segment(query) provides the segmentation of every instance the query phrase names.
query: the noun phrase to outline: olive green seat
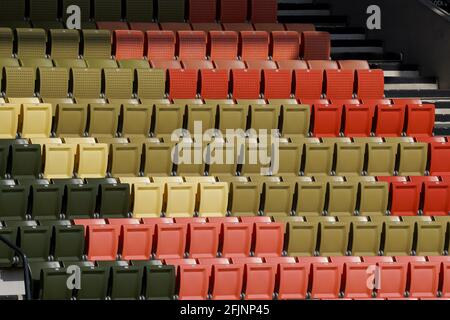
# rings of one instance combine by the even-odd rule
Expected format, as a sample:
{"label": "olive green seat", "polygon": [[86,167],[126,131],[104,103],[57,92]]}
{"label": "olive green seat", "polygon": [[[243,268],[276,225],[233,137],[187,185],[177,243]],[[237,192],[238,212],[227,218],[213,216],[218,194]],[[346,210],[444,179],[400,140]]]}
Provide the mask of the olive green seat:
{"label": "olive green seat", "polygon": [[69,184],[65,186],[66,204],[65,215],[67,219],[74,219],[93,218],[96,209],[97,193],[98,187],[94,185],[80,184]]}
{"label": "olive green seat", "polygon": [[184,22],[185,14],[185,0],[158,0],[158,20],[161,22]]}
{"label": "olive green seat", "polygon": [[83,57],[86,59],[111,59],[111,34],[109,30],[82,30],[83,48]]}
{"label": "olive green seat", "polygon": [[364,166],[365,145],[361,143],[342,143],[338,142],[335,146],[336,165],[335,169],[336,175],[349,176],[358,176],[362,174]]}
{"label": "olive green seat", "polygon": [[19,239],[20,247],[23,252],[27,257],[30,262],[43,262],[47,261],[50,254],[52,232],[52,228],[49,226],[26,226],[24,227],[19,227]]}
{"label": "olive green seat", "polygon": [[428,143],[399,143],[398,150],[398,174],[404,176],[421,176],[425,175],[427,167],[428,159]]}
{"label": "olive green seat", "polygon": [[115,69],[103,69],[103,78],[105,85],[105,94],[106,98],[111,99],[128,99],[132,98],[133,94],[133,73],[131,69],[122,69],[119,68]]}
{"label": "olive green seat", "polygon": [[31,208],[31,212],[33,219],[38,220],[59,220],[62,212],[62,205],[63,199],[64,189],[62,185],[53,185],[48,184],[42,185],[35,184],[31,186],[32,205]]}
{"label": "olive green seat", "polygon": [[293,202],[295,188],[295,184],[287,182],[265,182],[263,188],[263,199],[265,199],[264,206],[264,215],[273,217],[284,216],[289,216],[292,214]]}
{"label": "olive green seat", "polygon": [[48,68],[45,67],[41,68],[41,66],[38,70],[38,83],[39,93],[42,98],[64,98],[68,96],[69,86],[69,70],[65,68],[52,67]]}
{"label": "olive green seat", "polygon": [[111,293],[111,300],[130,300],[134,299],[136,300],[140,298],[141,294],[143,279],[143,268],[135,266],[122,267],[114,266],[111,270],[112,274]]}
{"label": "olive green seat", "polygon": [[394,219],[390,219],[387,217],[371,217],[372,220],[379,221],[383,218],[384,222],[384,226],[383,230],[384,236],[384,244],[383,251],[384,255],[389,256],[407,256],[411,254],[413,246],[414,234],[414,223],[402,221]]}
{"label": "olive green seat", "polygon": [[329,143],[310,143],[308,142],[304,144],[303,155],[304,158],[303,169],[304,174],[308,176],[326,176],[331,174],[333,162],[334,145]]}
{"label": "olive green seat", "polygon": [[142,145],[134,144],[112,144],[110,148],[110,172],[112,176],[117,177],[139,176],[141,164]]}
{"label": "olive green seat", "polygon": [[144,148],[144,176],[150,177],[157,176],[169,176],[173,173],[172,152],[173,144],[169,143],[153,143],[145,143]]}
{"label": "olive green seat", "polygon": [[388,207],[389,195],[389,184],[386,182],[374,182],[369,181],[365,182],[364,181],[359,183],[360,193],[360,198],[359,213],[364,216],[385,215],[387,211]]}
{"label": "olive green seat", "polygon": [[84,104],[58,104],[56,110],[56,135],[59,137],[80,137],[84,135],[86,129],[88,113],[88,105]]}
{"label": "olive green seat", "polygon": [[95,137],[115,137],[117,133],[119,121],[120,109],[120,105],[110,104],[89,104],[89,113],[90,117],[88,135]]}
{"label": "olive green seat", "polygon": [[[343,221],[351,224],[351,240],[350,251],[353,256],[377,256],[380,252],[380,248],[382,236],[382,223],[373,222],[366,220],[359,220],[358,218],[368,218],[364,217],[340,217],[338,221]],[[345,220],[348,218],[350,220]]]}
{"label": "olive green seat", "polygon": [[403,217],[402,219],[411,223],[415,224],[415,231],[416,245],[414,249],[416,255],[421,256],[439,256],[443,254],[445,250],[446,240],[447,225],[438,221],[433,221],[431,217],[421,216],[417,217]]}
{"label": "olive green seat", "polygon": [[27,177],[37,177],[41,171],[41,146],[33,144],[27,145],[14,144],[11,148],[11,175],[16,178]]}
{"label": "olive green seat", "polygon": [[99,267],[81,267],[81,275],[80,280],[82,284],[81,289],[77,290],[77,300],[103,300],[107,297],[108,293],[108,283],[110,271],[109,268]]}
{"label": "olive green seat", "polygon": [[53,227],[54,237],[54,258],[59,261],[81,261],[84,253],[85,240],[84,233],[84,226],[78,225],[56,225]]}
{"label": "olive green seat", "polygon": [[367,165],[367,174],[375,176],[390,176],[394,174],[396,161],[396,145],[393,143],[381,143],[371,142],[367,144],[367,156],[368,160]]}
{"label": "olive green seat", "polygon": [[116,62],[115,60],[108,58],[88,58],[85,60],[88,67],[89,68],[108,69],[114,69],[118,68],[117,60]]}
{"label": "olive green seat", "polygon": [[142,105],[124,104],[122,107],[122,113],[123,117],[122,126],[122,135],[126,137],[148,137],[150,132],[153,109],[153,105]]}
{"label": "olive green seat", "polygon": [[311,109],[309,105],[287,104],[283,104],[281,110],[281,114],[282,128],[281,132],[284,137],[294,139],[292,140],[299,139],[308,135],[310,128]]}
{"label": "olive green seat", "polygon": [[288,222],[287,225],[287,230],[286,234],[287,240],[287,251],[288,255],[293,257],[302,256],[314,256],[316,252],[317,247],[318,233],[319,227],[318,223],[314,222]]}
{"label": "olive green seat", "polygon": [[319,223],[320,227],[320,234],[319,241],[320,245],[319,250],[321,256],[345,256],[348,251],[350,224],[343,222],[336,222],[322,221]]}
{"label": "olive green seat", "polygon": [[350,216],[355,214],[358,195],[358,184],[354,183],[346,182],[330,182],[328,185],[328,191],[329,195],[328,204],[328,214],[332,216]]}
{"label": "olive green seat", "polygon": [[47,35],[45,30],[40,28],[15,28],[15,34],[17,45],[17,54],[19,58],[24,58],[28,57],[33,58],[44,58],[46,54]]}
{"label": "olive green seat", "polygon": [[256,216],[259,214],[260,210],[261,194],[259,184],[255,182],[234,182],[230,184],[230,194],[231,204],[230,211],[232,216]]}
{"label": "olive green seat", "polygon": [[33,67],[5,67],[4,70],[3,81],[5,81],[5,92],[7,97],[22,98],[29,98],[34,96],[35,92],[35,71]]}
{"label": "olive green seat", "polygon": [[157,265],[153,266],[145,266],[146,281],[145,294],[145,298],[149,300],[170,300],[174,299],[176,283],[175,268],[174,266],[166,265]]}
{"label": "olive green seat", "polygon": [[296,215],[301,216],[318,216],[322,215],[325,209],[325,205],[327,190],[327,184],[322,182],[306,182],[300,181],[297,183],[296,204],[295,208]]}
{"label": "olive green seat", "polygon": [[17,186],[0,185],[0,219],[5,221],[8,220],[25,220],[28,209],[29,188],[25,186]]}
{"label": "olive green seat", "polygon": [[76,59],[79,57],[80,45],[80,34],[78,30],[74,30],[64,29],[61,30],[57,29],[53,29],[49,31],[51,45],[51,49],[50,54],[53,59]]}
{"label": "olive green seat", "polygon": [[135,73],[136,77],[137,89],[137,96],[141,99],[161,99],[165,97],[166,91],[166,81],[165,79],[166,75],[164,70],[160,69],[136,69]]}
{"label": "olive green seat", "polygon": [[[15,255],[15,251],[11,249],[2,242],[1,244],[0,242],[0,267],[10,267],[13,263],[13,259]],[[1,236],[9,241],[14,244],[16,243],[17,233],[17,228],[12,227],[10,228],[4,227],[0,227],[0,236]]]}
{"label": "olive green seat", "polygon": [[87,68],[87,65],[84,59],[72,59],[62,58],[58,58],[53,60],[55,66],[58,67],[62,67],[70,69],[73,68]]}
{"label": "olive green seat", "polygon": [[4,27],[0,28],[0,57],[2,57],[11,58],[13,54],[13,41],[14,37],[13,34],[12,29],[8,28],[2,28]]}
{"label": "olive green seat", "polygon": [[118,61],[119,68],[123,68],[132,69],[133,71],[137,69],[150,69],[150,65],[148,61],[149,60],[141,59],[127,59]]}
{"label": "olive green seat", "polygon": [[101,217],[106,218],[128,218],[128,214],[130,211],[130,186],[127,184],[101,184],[99,188],[99,213]]}
{"label": "olive green seat", "polygon": [[75,98],[94,99],[100,98],[102,87],[102,78],[100,69],[92,68],[72,68],[71,73],[72,93]]}
{"label": "olive green seat", "polygon": [[73,289],[69,289],[67,285],[67,281],[70,275],[65,268],[58,268],[54,269],[42,269],[40,275],[40,294],[39,296],[41,300],[70,300],[73,295]]}
{"label": "olive green seat", "polygon": [[183,128],[183,124],[185,107],[179,104],[163,105],[165,104],[157,104],[154,109],[153,116],[155,119],[155,125],[153,129],[154,134],[158,137],[162,138],[166,141],[169,142],[172,135],[174,131]]}

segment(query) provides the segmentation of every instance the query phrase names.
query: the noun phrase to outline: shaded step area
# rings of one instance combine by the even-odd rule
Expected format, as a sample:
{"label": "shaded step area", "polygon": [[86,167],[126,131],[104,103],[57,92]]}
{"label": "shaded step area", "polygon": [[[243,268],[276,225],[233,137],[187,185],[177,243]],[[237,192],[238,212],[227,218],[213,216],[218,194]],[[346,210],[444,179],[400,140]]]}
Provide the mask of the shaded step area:
{"label": "shaded step area", "polygon": [[420,73],[417,65],[409,64],[403,64],[400,62],[381,62],[377,63],[372,61],[369,66],[373,69],[383,69],[386,77],[420,77]]}
{"label": "shaded step area", "polygon": [[14,268],[6,268],[4,269],[0,269],[0,300],[21,300],[25,294],[24,277],[24,273],[22,269]]}
{"label": "shaded step area", "polygon": [[298,16],[290,14],[288,15],[278,15],[278,22],[283,23],[314,23],[317,27],[322,26],[343,26],[343,27],[347,26],[347,16],[324,16],[320,15],[302,16]]}
{"label": "shaded step area", "polygon": [[367,60],[370,64],[382,62],[396,62],[398,63],[402,61],[402,56],[400,53],[390,52],[383,52],[379,53],[369,52],[346,52],[334,53],[332,52],[331,56],[333,60]]}
{"label": "shaded step area", "polygon": [[338,26],[323,26],[315,28],[319,31],[322,31],[330,33],[330,36],[331,40],[365,40],[366,36],[365,29],[361,28],[346,27]]}
{"label": "shaded step area", "polygon": [[348,53],[367,53],[384,54],[383,41],[377,40],[331,40],[331,54]]}
{"label": "shaded step area", "polygon": [[438,90],[438,85],[435,77],[411,77],[396,76],[392,77],[385,77],[385,90]]}
{"label": "shaded step area", "polygon": [[436,122],[435,125],[434,134],[438,136],[446,136],[450,135],[450,123],[448,122]]}
{"label": "shaded step area", "polygon": [[439,98],[448,99],[449,96],[450,98],[450,90],[436,89],[438,90],[421,89],[418,89],[414,90],[385,90],[385,94],[387,98],[411,98],[418,97],[422,99],[423,100],[427,100],[431,98]]}
{"label": "shaded step area", "polygon": [[293,16],[297,17],[302,16],[330,16],[331,14],[330,5],[326,4],[304,3],[279,3],[278,8],[278,16]]}

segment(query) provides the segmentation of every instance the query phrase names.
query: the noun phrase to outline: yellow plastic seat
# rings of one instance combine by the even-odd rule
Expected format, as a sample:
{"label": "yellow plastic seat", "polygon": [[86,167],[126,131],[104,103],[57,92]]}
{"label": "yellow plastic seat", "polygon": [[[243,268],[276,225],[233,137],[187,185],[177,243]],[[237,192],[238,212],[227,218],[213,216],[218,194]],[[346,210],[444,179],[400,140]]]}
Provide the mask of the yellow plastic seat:
{"label": "yellow plastic seat", "polygon": [[131,69],[123,69],[118,68],[114,69],[103,69],[103,75],[105,86],[105,96],[109,99],[128,99],[132,98],[133,92],[133,73]]}
{"label": "yellow plastic seat", "polygon": [[[4,73],[3,80],[5,83],[5,93],[7,97],[22,98],[29,98],[34,96],[35,92],[35,82],[36,76],[34,68],[28,67],[4,67],[3,72]],[[13,100],[9,102],[14,103]]]}
{"label": "yellow plastic seat", "polygon": [[78,146],[77,165],[77,173],[78,177],[83,178],[104,178],[106,175],[108,163],[108,144],[81,144]]}
{"label": "yellow plastic seat", "polygon": [[44,177],[47,179],[65,179],[72,178],[74,170],[75,158],[77,146],[70,144],[46,144],[44,147],[44,157],[45,161],[44,168]]}
{"label": "yellow plastic seat", "polygon": [[163,208],[164,188],[164,184],[160,183],[135,183],[132,187],[132,195],[131,195],[133,203],[133,218],[160,218]]}
{"label": "yellow plastic seat", "polygon": [[154,134],[158,137],[163,138],[165,142],[170,142],[172,133],[176,130],[183,128],[183,120],[185,107],[181,105],[175,104],[167,105],[161,104],[157,104],[154,111],[155,123]]}
{"label": "yellow plastic seat", "polygon": [[174,183],[170,182],[166,183],[165,192],[165,204],[166,202],[165,211],[165,216],[170,218],[191,217],[194,215],[196,199],[196,185],[193,183]]}
{"label": "yellow plastic seat", "polygon": [[124,104],[122,108],[123,114],[122,135],[126,137],[148,137],[150,132],[151,120],[153,112],[153,106],[147,105],[140,105]]}
{"label": "yellow plastic seat", "polygon": [[6,104],[2,103],[0,106],[0,139],[15,139],[17,135],[19,120],[20,111],[21,107],[19,104]]}
{"label": "yellow plastic seat", "polygon": [[165,87],[166,85],[165,75],[165,71],[161,69],[136,69],[135,74],[136,74],[137,88],[137,96],[141,99],[164,99],[166,91]]}
{"label": "yellow plastic seat", "polygon": [[100,69],[92,68],[72,68],[70,74],[71,75],[72,91],[73,96],[77,99],[79,98],[90,99],[96,99],[100,98],[102,86],[102,78]]}
{"label": "yellow plastic seat", "polygon": [[49,104],[22,104],[22,121],[21,136],[24,138],[46,138],[50,136],[52,125],[52,106]]}
{"label": "yellow plastic seat", "polygon": [[201,217],[225,217],[227,213],[228,203],[228,196],[229,192],[228,188],[228,184],[224,182],[200,182],[198,185],[198,191],[197,195],[199,200],[198,211],[198,215]]}
{"label": "yellow plastic seat", "polygon": [[284,137],[298,139],[307,136],[309,132],[310,128],[311,109],[309,105],[287,104],[283,104],[281,112],[282,122],[282,130],[281,132]]}

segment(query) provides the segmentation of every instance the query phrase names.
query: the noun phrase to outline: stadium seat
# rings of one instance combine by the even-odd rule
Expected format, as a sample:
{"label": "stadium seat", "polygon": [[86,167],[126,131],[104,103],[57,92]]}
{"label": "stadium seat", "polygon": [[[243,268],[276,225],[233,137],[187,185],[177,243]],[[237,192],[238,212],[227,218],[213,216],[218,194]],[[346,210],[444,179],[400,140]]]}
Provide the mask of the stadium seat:
{"label": "stadium seat", "polygon": [[0,28],[0,56],[8,58],[12,56],[13,54],[13,41],[14,37],[12,29],[8,28],[2,28],[4,27]]}
{"label": "stadium seat", "polygon": [[44,145],[44,152],[43,152],[45,161],[44,168],[44,177],[48,179],[67,179],[72,178],[74,170],[76,147],[75,145],[66,144],[62,144],[50,145]]}
{"label": "stadium seat", "polygon": [[328,99],[351,99],[353,94],[354,82],[354,73],[349,70],[326,70],[325,73],[326,77],[325,81],[326,85],[325,91]]}
{"label": "stadium seat", "polygon": [[193,60],[201,60],[206,58],[206,48],[207,38],[205,32],[201,31],[178,31],[177,36],[178,54],[177,54],[180,59]]}
{"label": "stadium seat", "polygon": [[169,60],[174,59],[175,53],[175,49],[176,39],[174,31],[146,31],[146,55],[149,60]]}
{"label": "stadium seat", "polygon": [[357,86],[357,90],[356,92],[359,99],[382,99],[384,96],[384,71],[380,69],[376,69],[362,70],[361,69],[356,71],[357,79],[356,78]]}
{"label": "stadium seat", "polygon": [[151,256],[153,240],[154,226],[150,225],[122,225],[121,235],[122,239],[121,256],[123,260],[149,260]]}
{"label": "stadium seat", "polygon": [[195,23],[213,23],[216,19],[216,7],[217,5],[216,1],[200,0],[189,0],[189,18],[190,22]]}
{"label": "stadium seat", "polygon": [[264,97],[267,99],[289,99],[291,95],[292,79],[292,73],[287,70],[263,70],[264,84]]}
{"label": "stadium seat", "polygon": [[45,99],[50,98],[64,98],[68,96],[69,86],[69,73],[68,69],[64,68],[55,68],[57,67],[45,68],[46,67],[37,69],[38,90],[41,97]]}
{"label": "stadium seat", "polygon": [[[344,222],[340,222],[321,220],[319,216],[319,226],[320,230],[319,234],[320,236],[319,241],[320,247],[319,245],[320,256],[345,256],[347,252],[348,248],[349,238],[350,225]],[[308,221],[312,220],[311,216]]]}
{"label": "stadium seat", "polygon": [[344,106],[344,111],[343,115],[344,119],[344,127],[343,132],[346,137],[366,137],[370,136],[372,128],[372,120],[373,120],[370,108],[365,105],[348,105],[348,104]]}
{"label": "stadium seat", "polygon": [[330,182],[328,188],[329,188],[328,213],[332,216],[350,216],[354,214],[356,209],[356,205],[358,192],[358,187],[356,183],[344,182]]}
{"label": "stadium seat", "polygon": [[95,0],[94,3],[94,11],[95,15],[94,16],[95,20],[100,21],[117,21],[121,20],[122,16],[121,10],[122,4],[121,6],[121,1],[115,0],[109,2],[106,0]]}
{"label": "stadium seat", "polygon": [[368,263],[345,263],[344,268],[343,284],[344,290],[344,298],[355,299],[371,299],[373,295],[373,291],[367,284],[367,270],[372,266]]}
{"label": "stadium seat", "polygon": [[110,151],[110,163],[109,172],[114,176],[122,177],[133,176],[139,176],[141,164],[142,145],[134,144],[111,144]]}
{"label": "stadium seat", "polygon": [[77,293],[77,300],[105,299],[107,295],[108,287],[108,282],[110,274],[110,268],[100,267],[85,266],[81,268],[81,279],[82,283],[86,282]]}
{"label": "stadium seat", "polygon": [[291,31],[273,31],[271,34],[271,53],[272,59],[277,61],[282,60],[295,60],[299,58],[300,40],[298,33]]}
{"label": "stadium seat", "polygon": [[323,71],[330,70],[339,70],[339,66],[337,62],[332,60],[310,60],[307,62],[309,69],[314,70],[319,70]]}
{"label": "stadium seat", "polygon": [[426,104],[424,105],[408,105],[406,109],[406,134],[409,136],[419,137],[422,136],[427,137],[432,136],[434,126],[435,116],[435,106],[431,104]]}
{"label": "stadium seat", "polygon": [[72,299],[73,294],[73,290],[68,288],[67,283],[66,284],[68,276],[66,268],[56,268],[54,269],[42,269],[40,273],[40,293],[39,298],[42,300],[68,300]]}
{"label": "stadium seat", "polygon": [[289,138],[294,139],[304,137],[308,135],[309,131],[311,111],[310,107],[307,105],[296,105],[298,104],[288,105],[287,104],[282,106],[281,114],[282,120],[282,128],[281,132],[283,136]]}
{"label": "stadium seat", "polygon": [[300,34],[304,32],[305,31],[315,31],[316,29],[314,24],[300,23],[285,23],[285,26],[286,30],[291,31],[295,31],[299,33]]}
{"label": "stadium seat", "polygon": [[116,225],[87,225],[87,256],[88,260],[93,261],[111,261],[115,260],[118,252],[120,230],[120,226]]}
{"label": "stadium seat", "polygon": [[67,30],[63,29],[61,30],[53,29],[49,31],[51,46],[51,50],[50,54],[53,59],[77,59],[79,55],[80,35],[78,31],[74,30]]}
{"label": "stadium seat", "polygon": [[294,70],[304,70],[308,69],[308,66],[306,62],[302,60],[278,60],[277,63],[278,69],[283,70],[288,70],[292,72]]}
{"label": "stadium seat", "polygon": [[[266,200],[264,206],[264,211],[265,215],[275,217],[284,216],[290,216],[292,212],[294,191],[295,185],[290,183],[282,182],[266,182],[263,186],[263,194]],[[281,201],[272,201],[269,199],[275,199],[275,198]]]}
{"label": "stadium seat", "polygon": [[324,211],[326,195],[326,184],[324,183],[308,181],[298,181],[297,184],[297,198],[295,210],[298,216],[308,216],[313,215],[320,216]]}
{"label": "stadium seat", "polygon": [[270,60],[247,60],[246,63],[247,68],[250,69],[255,69],[260,71],[267,70],[276,70],[277,68],[277,66],[275,62]]}
{"label": "stadium seat", "polygon": [[436,182],[428,181],[423,183],[423,194],[424,200],[423,209],[424,215],[429,216],[446,216],[450,211],[450,187],[447,182]]}
{"label": "stadium seat", "polygon": [[166,91],[166,78],[165,71],[160,69],[137,69],[135,72],[135,76],[137,84],[137,95],[141,100],[144,104],[144,99],[160,99],[164,98]]}
{"label": "stadium seat", "polygon": [[320,99],[323,91],[323,85],[324,75],[322,71],[318,70],[301,70],[295,70],[295,95],[297,99]]}
{"label": "stadium seat", "polygon": [[302,57],[306,60],[330,60],[330,34],[326,32],[314,31],[306,31],[302,33],[302,39],[301,41],[303,50],[302,51]]}
{"label": "stadium seat", "polygon": [[209,51],[209,55],[212,60],[230,60],[237,59],[238,45],[238,34],[233,31],[210,31],[208,37]]}
{"label": "stadium seat", "polygon": [[5,67],[3,70],[3,77],[2,81],[6,84],[4,86],[5,92],[7,97],[33,97],[35,89],[35,72],[34,68],[28,67]]}
{"label": "stadium seat", "polygon": [[233,98],[238,99],[258,99],[260,95],[260,90],[261,74],[259,70],[239,69],[231,69],[232,79],[232,90]]}
{"label": "stadium seat", "polygon": [[140,298],[142,287],[143,271],[143,267],[133,266],[112,266],[111,271],[111,291],[110,296],[112,300],[128,300],[132,299],[136,300]]}
{"label": "stadium seat", "polygon": [[241,31],[240,34],[240,43],[241,47],[240,54],[242,60],[267,60],[269,55],[269,34],[264,31]]}
{"label": "stadium seat", "polygon": [[47,37],[46,33],[44,29],[36,28],[16,28],[15,32],[17,44],[17,54],[20,58],[33,57],[45,57],[46,51],[46,45]]}
{"label": "stadium seat", "polygon": [[4,221],[25,220],[28,209],[29,193],[29,188],[25,186],[13,185],[0,185],[0,208],[2,209],[1,214],[1,219]]}
{"label": "stadium seat", "polygon": [[87,120],[88,106],[84,104],[58,104],[56,108],[56,135],[60,137],[80,137],[84,134],[86,126]]}
{"label": "stadium seat", "polygon": [[108,144],[80,144],[78,147],[77,160],[78,158],[76,170],[80,178],[103,178],[106,176],[108,157]]}
{"label": "stadium seat", "polygon": [[405,293],[406,289],[408,269],[408,263],[393,263],[381,262],[377,264],[379,272],[379,276],[382,282],[380,288],[377,289],[377,297],[385,299],[395,299],[404,298]]}
{"label": "stadium seat", "polygon": [[[138,0],[126,0],[126,17],[132,26],[134,21],[134,23],[144,23],[149,24],[153,20],[154,12],[153,8],[155,0],[146,1]],[[137,29],[132,27],[133,30],[139,30]]]}
{"label": "stadium seat", "polygon": [[215,258],[218,252],[219,242],[220,224],[214,223],[190,223],[188,227],[188,236],[187,249],[190,257],[195,259],[204,258]]}
{"label": "stadium seat", "polygon": [[207,70],[204,69],[200,71],[201,90],[200,94],[203,99],[225,99],[228,97],[229,89],[229,71],[221,69]]}
{"label": "stadium seat", "polygon": [[176,283],[175,268],[172,266],[156,265],[146,266],[145,270],[146,274],[146,284],[145,297],[150,300],[172,300],[175,295],[175,287]]}
{"label": "stadium seat", "polygon": [[273,264],[265,263],[259,258],[233,258],[233,264],[240,265],[245,265],[244,278],[244,286],[243,291],[246,300],[272,300],[275,287],[276,274],[277,270],[277,265]]}
{"label": "stadium seat", "polygon": [[[19,122],[19,117],[21,110],[20,105],[16,104],[3,104],[0,108],[0,139],[15,139],[17,135],[18,128]],[[0,170],[1,175],[3,176],[5,174],[2,174],[3,170]]]}
{"label": "stadium seat", "polygon": [[84,219],[93,218],[96,208],[97,194],[98,186],[94,185],[80,184],[74,184],[65,184],[65,194],[66,200],[64,212],[67,219]]}
{"label": "stadium seat", "polygon": [[[180,259],[184,257],[186,243],[187,225],[183,224],[163,223],[165,224],[157,224],[155,229],[156,233],[156,249],[155,254],[156,258],[161,259]],[[151,220],[155,220],[153,217]]]}
{"label": "stadium seat", "polygon": [[388,183],[384,182],[360,182],[360,203],[359,210],[360,214],[365,216],[382,215],[386,214],[388,204],[389,194],[389,187]]}
{"label": "stadium seat", "polygon": [[106,30],[82,30],[83,42],[83,57],[87,59],[91,58],[104,59],[109,59],[111,56],[111,39],[112,39],[110,31]]}
{"label": "stadium seat", "polygon": [[450,150],[450,143],[446,142],[430,142],[430,171],[431,175],[439,175],[446,176],[450,171],[450,167],[447,161],[445,161],[446,157]]}
{"label": "stadium seat", "polygon": [[264,1],[251,0],[251,21],[254,23],[273,23],[277,22],[277,10],[278,4],[276,0],[262,0]]}
{"label": "stadium seat", "polygon": [[224,30],[229,31],[241,32],[244,31],[254,31],[254,28],[252,24],[248,23],[223,23],[222,25]]}
{"label": "stadium seat", "polygon": [[219,11],[220,13],[220,21],[223,23],[244,23],[247,18],[247,12],[248,4],[246,0],[231,0],[227,1],[220,1],[220,7]]}
{"label": "stadium seat", "polygon": [[341,279],[339,269],[337,264],[331,263],[313,263],[311,269],[311,279],[312,283],[311,288],[311,299],[335,299],[339,298],[340,289],[341,285]]}
{"label": "stadium seat", "polygon": [[169,96],[173,99],[192,99],[196,97],[197,93],[198,72],[195,70],[186,70],[168,69],[169,91]]}
{"label": "stadium seat", "polygon": [[102,73],[104,84],[104,91],[105,97],[111,101],[111,99],[131,99],[133,94],[133,81],[134,77],[133,73],[131,69],[121,68],[114,69],[104,69]]}
{"label": "stadium seat", "polygon": [[88,68],[72,68],[71,71],[72,93],[75,98],[84,98],[97,99],[100,97],[102,85],[102,73],[100,69]]}
{"label": "stadium seat", "polygon": [[124,104],[122,107],[122,128],[121,132],[123,136],[128,137],[148,137],[150,131],[151,119],[153,110],[153,106],[146,105],[142,105]]}
{"label": "stadium seat", "polygon": [[[357,220],[350,216],[347,221],[351,224],[351,239],[349,248],[353,256],[377,256],[380,252],[380,248],[382,236],[382,224],[366,220],[359,219]],[[340,221],[346,221],[343,217],[339,217]]]}
{"label": "stadium seat", "polygon": [[428,158],[428,145],[425,143],[401,142],[398,145],[398,152],[397,156],[398,160],[398,166],[397,170],[401,176],[421,176],[425,174],[427,166]]}
{"label": "stadium seat", "polygon": [[230,187],[231,207],[230,211],[233,216],[254,216],[258,215],[260,207],[260,194],[259,187],[257,183],[249,182],[233,182]]}
{"label": "stadium seat", "polygon": [[144,35],[141,31],[131,30],[116,30],[113,35],[114,51],[115,58],[118,60],[127,59],[142,59],[144,52]]}
{"label": "stadium seat", "polygon": [[173,165],[171,159],[171,155],[172,145],[169,143],[147,143],[144,147],[144,155],[145,159],[144,168],[144,176],[167,176],[171,175]]}
{"label": "stadium seat", "polygon": [[45,138],[49,137],[52,125],[52,108],[50,104],[22,104],[22,121],[21,136],[25,138]]}
{"label": "stadium seat", "polygon": [[311,143],[305,143],[303,151],[304,157],[305,158],[302,169],[306,176],[319,176],[330,175],[332,168],[332,162],[334,150],[334,146],[330,144],[324,143],[318,143],[315,142]]}
{"label": "stadium seat", "polygon": [[313,120],[314,118],[313,132],[316,137],[338,137],[341,131],[342,112],[343,108],[339,106],[325,105],[321,105],[317,104],[313,106]]}
{"label": "stadium seat", "polygon": [[394,105],[390,106],[386,105],[378,105],[376,110],[376,114],[375,119],[376,125],[375,134],[378,136],[388,137],[392,137],[400,136],[403,131],[404,124],[405,118],[405,108],[398,105]]}
{"label": "stadium seat", "polygon": [[208,292],[209,286],[209,266],[202,265],[198,265],[180,264],[178,268],[179,285],[178,296],[180,300],[203,300],[207,299]]}
{"label": "stadium seat", "polygon": [[345,70],[350,70],[354,71],[361,70],[368,70],[371,68],[366,60],[339,60],[338,62],[340,69]]}
{"label": "stadium seat", "polygon": [[106,105],[99,103],[101,104],[89,104],[89,113],[90,117],[89,122],[89,128],[88,132],[89,136],[98,137],[107,137],[112,138],[116,135],[119,123],[120,105],[110,104]]}
{"label": "stadium seat", "polygon": [[441,277],[439,287],[440,291],[442,294],[442,298],[447,298],[450,296],[449,285],[449,264],[448,257],[445,257],[442,256],[438,257],[428,257],[428,261],[433,262],[437,262],[441,264],[440,269]]}
{"label": "stadium seat", "polygon": [[182,0],[158,0],[158,18],[160,22],[183,22],[185,13],[185,2]]}
{"label": "stadium seat", "polygon": [[216,60],[215,59],[214,64],[217,69],[226,69],[224,70],[230,71],[236,69],[245,69],[246,67],[245,63],[243,61],[237,60]]}
{"label": "stadium seat", "polygon": [[426,255],[431,256],[439,256],[444,252],[446,237],[445,237],[447,226],[439,221],[432,221],[430,217],[404,217],[403,219],[407,221],[410,219],[413,224],[415,221],[415,226],[417,241],[415,248],[416,255],[422,256]]}
{"label": "stadium seat", "polygon": [[254,23],[253,26],[256,31],[266,31],[272,33],[270,32],[279,31],[285,31],[285,28],[283,24],[281,23]]}
{"label": "stadium seat", "polygon": [[65,226],[61,225],[54,225],[53,230],[55,239],[54,242],[54,257],[59,261],[76,261],[81,260],[84,253],[85,238],[84,235],[84,227],[82,226],[69,225]]}
{"label": "stadium seat", "polygon": [[391,211],[392,215],[405,216],[413,216],[418,214],[420,198],[420,187],[417,183],[407,182],[409,183],[401,182],[393,182],[391,185],[391,198],[392,196]]}

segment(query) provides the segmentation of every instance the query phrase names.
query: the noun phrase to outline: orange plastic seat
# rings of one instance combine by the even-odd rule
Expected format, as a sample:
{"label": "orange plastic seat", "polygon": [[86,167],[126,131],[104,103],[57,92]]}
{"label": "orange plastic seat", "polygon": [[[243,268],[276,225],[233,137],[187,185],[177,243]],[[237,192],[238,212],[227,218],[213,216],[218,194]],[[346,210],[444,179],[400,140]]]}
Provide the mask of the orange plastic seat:
{"label": "orange plastic seat", "polygon": [[87,259],[90,261],[112,261],[116,260],[117,255],[118,251],[120,230],[120,226],[116,225],[91,224],[87,226]]}
{"label": "orange plastic seat", "polygon": [[188,251],[191,257],[196,259],[199,258],[213,258],[217,256],[219,244],[220,224],[218,223],[190,223],[188,230]]}

